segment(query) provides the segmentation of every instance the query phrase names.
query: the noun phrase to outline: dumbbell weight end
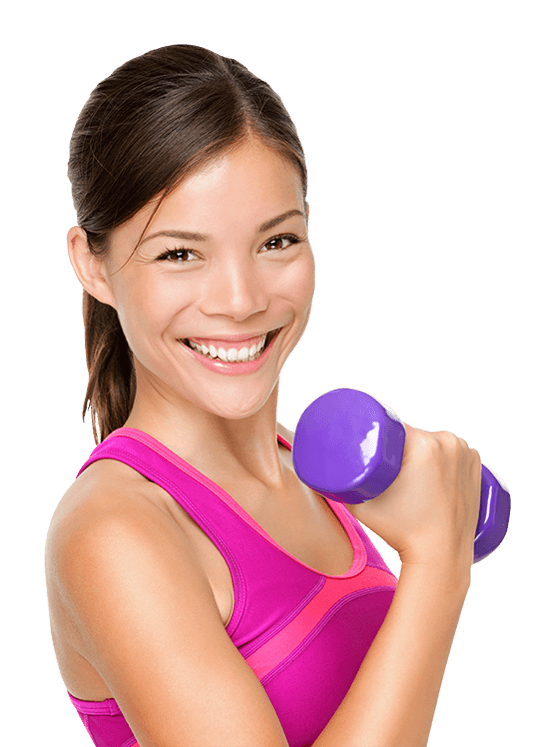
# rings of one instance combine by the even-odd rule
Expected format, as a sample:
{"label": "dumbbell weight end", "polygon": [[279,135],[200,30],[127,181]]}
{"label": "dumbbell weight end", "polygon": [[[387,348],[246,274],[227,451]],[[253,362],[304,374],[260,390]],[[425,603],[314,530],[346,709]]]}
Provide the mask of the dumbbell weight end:
{"label": "dumbbell weight end", "polygon": [[351,504],[361,503],[379,495],[395,480],[401,468],[405,439],[405,428],[397,414],[369,395],[353,389],[338,389],[324,394],[309,405],[301,416],[296,429],[292,453],[294,467],[300,479],[318,492],[333,500]]}
{"label": "dumbbell weight end", "polygon": [[474,559],[475,563],[491,554],[502,543],[508,528],[510,512],[510,498],[509,489],[501,478],[482,464],[481,489],[479,517],[476,529],[474,545]]}

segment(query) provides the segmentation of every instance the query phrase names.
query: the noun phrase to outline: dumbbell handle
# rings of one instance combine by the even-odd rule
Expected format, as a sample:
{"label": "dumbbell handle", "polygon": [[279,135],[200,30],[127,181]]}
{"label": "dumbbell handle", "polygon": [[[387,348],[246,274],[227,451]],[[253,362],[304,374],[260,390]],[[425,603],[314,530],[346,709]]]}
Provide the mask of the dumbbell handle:
{"label": "dumbbell handle", "polygon": [[[332,500],[350,504],[361,503],[376,497],[391,485],[401,470],[405,439],[405,428],[397,414],[369,395],[353,389],[337,389],[323,395],[308,406],[300,418],[295,433],[292,454],[294,467],[299,478],[312,489]],[[510,493],[501,479],[482,465],[480,512],[474,541],[474,562],[478,562],[496,549],[506,535],[510,511]]]}

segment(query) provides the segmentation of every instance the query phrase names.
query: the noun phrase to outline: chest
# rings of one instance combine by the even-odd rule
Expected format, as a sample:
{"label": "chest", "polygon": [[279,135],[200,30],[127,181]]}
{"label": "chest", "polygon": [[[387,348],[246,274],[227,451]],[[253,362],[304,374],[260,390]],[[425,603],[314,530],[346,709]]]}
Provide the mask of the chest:
{"label": "chest", "polygon": [[[279,494],[263,490],[252,484],[237,484],[227,491],[238,505],[244,510],[251,521],[267,535],[280,548],[295,559],[314,570],[327,575],[340,576],[348,571],[354,559],[354,551],[349,537],[334,513],[324,499],[300,483]],[[207,534],[181,506],[175,505],[173,509],[182,532],[188,537],[208,580],[225,626],[230,622],[235,602],[234,586],[229,566],[220,550]]]}
{"label": "chest", "polygon": [[354,553],[349,537],[325,499],[300,483],[282,497],[273,497],[261,503],[253,518],[278,546],[295,558],[311,568],[323,574],[339,576],[345,574],[352,564]]}

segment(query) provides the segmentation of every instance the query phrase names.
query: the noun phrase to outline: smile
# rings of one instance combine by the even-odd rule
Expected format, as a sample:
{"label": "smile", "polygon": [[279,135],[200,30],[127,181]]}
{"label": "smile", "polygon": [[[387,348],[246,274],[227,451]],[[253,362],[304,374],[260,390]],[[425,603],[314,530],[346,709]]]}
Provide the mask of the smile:
{"label": "smile", "polygon": [[204,344],[199,344],[193,340],[188,339],[187,344],[193,349],[201,354],[211,358],[218,358],[225,362],[243,362],[255,360],[260,354],[265,344],[268,335],[264,334],[257,343],[247,346],[227,347],[223,342],[219,342]]}
{"label": "smile", "polygon": [[202,338],[183,338],[181,342],[206,360],[224,364],[231,364],[239,366],[244,363],[251,363],[258,360],[269,347],[281,329],[281,327],[268,333],[256,336],[244,336],[245,340],[228,341],[220,339]]}

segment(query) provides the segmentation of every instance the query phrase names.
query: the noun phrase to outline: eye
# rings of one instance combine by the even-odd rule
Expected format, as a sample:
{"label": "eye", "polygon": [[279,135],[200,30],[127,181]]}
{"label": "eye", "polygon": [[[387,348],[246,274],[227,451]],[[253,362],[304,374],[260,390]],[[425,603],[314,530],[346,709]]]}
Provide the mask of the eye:
{"label": "eye", "polygon": [[275,237],[271,239],[265,243],[262,249],[264,251],[278,251],[283,250],[294,244],[299,243],[300,239],[294,235],[288,234]]}
{"label": "eye", "polygon": [[188,259],[188,255],[193,255],[194,258],[197,259],[197,255],[192,250],[181,248],[166,251],[157,258],[157,260],[167,260],[173,262],[182,263],[186,263],[194,259]]}

